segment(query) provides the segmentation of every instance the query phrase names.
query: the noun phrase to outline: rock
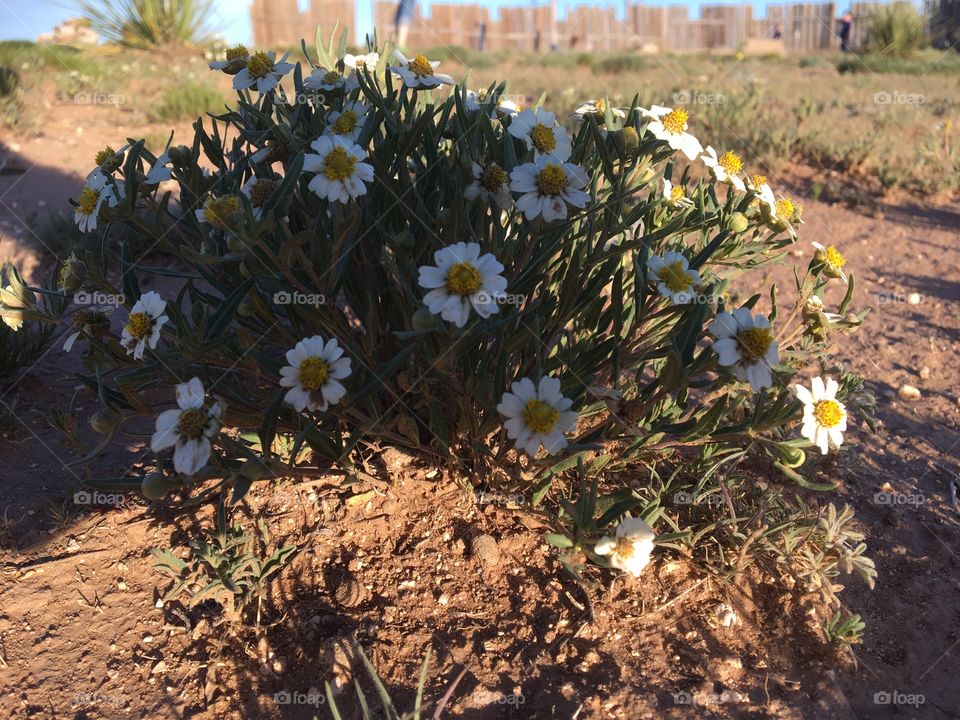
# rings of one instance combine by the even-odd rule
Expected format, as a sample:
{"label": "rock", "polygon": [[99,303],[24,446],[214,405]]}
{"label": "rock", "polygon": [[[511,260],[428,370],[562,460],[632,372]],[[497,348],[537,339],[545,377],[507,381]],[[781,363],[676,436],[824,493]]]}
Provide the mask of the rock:
{"label": "rock", "polygon": [[490,534],[481,534],[472,539],[471,544],[471,556],[478,560],[485,567],[490,568],[495,567],[499,564],[501,557],[500,550],[496,541]]}
{"label": "rock", "polygon": [[907,302],[911,305],[917,305],[921,303],[922,299],[921,295],[915,292],[909,294],[907,298]]}
{"label": "rock", "polygon": [[346,608],[355,607],[362,603],[366,595],[364,589],[354,577],[350,576],[340,581],[334,591],[334,598],[339,605]]}
{"label": "rock", "polygon": [[721,603],[715,608],[714,612],[721,625],[724,627],[731,627],[737,624],[739,620],[733,608],[729,605],[725,603]]}
{"label": "rock", "polygon": [[921,399],[921,391],[912,385],[905,384],[900,387],[898,391],[898,395],[902,400],[913,401]]}
{"label": "rock", "polygon": [[925,380],[929,379],[931,372],[930,367],[925,366],[920,369],[919,374],[920,379]]}

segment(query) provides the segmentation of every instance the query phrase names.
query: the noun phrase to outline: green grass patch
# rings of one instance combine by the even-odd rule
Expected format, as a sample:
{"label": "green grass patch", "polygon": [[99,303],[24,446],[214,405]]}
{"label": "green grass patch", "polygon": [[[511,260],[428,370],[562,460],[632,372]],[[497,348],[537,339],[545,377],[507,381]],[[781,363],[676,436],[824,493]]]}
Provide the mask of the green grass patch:
{"label": "green grass patch", "polygon": [[152,119],[163,122],[174,122],[182,120],[191,120],[210,112],[222,112],[226,103],[224,96],[217,90],[205,84],[197,83],[188,83],[181,86],[166,90],[159,99],[151,112]]}
{"label": "green grass patch", "polygon": [[847,73],[897,74],[908,75],[952,74],[960,74],[960,54],[953,50],[925,50],[914,54],[909,57],[900,57],[876,54],[867,54],[844,57],[836,66],[840,73]]}

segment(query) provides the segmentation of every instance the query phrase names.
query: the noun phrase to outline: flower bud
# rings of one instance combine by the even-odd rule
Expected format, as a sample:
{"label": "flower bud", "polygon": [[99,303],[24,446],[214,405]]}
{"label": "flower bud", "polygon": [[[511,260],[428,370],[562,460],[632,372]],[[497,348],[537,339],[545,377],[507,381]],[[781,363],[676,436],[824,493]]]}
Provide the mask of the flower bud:
{"label": "flower bud", "polygon": [[93,430],[101,435],[109,432],[116,427],[122,417],[119,413],[111,408],[105,408],[93,414],[90,418],[90,424]]}
{"label": "flower bud", "polygon": [[87,272],[86,265],[72,252],[68,259],[64,262],[60,272],[60,289],[65,293],[73,292],[81,287],[86,277]]}
{"label": "flower bud", "polygon": [[174,165],[181,167],[191,165],[193,161],[192,151],[189,147],[182,145],[169,148],[168,155]]}
{"label": "flower bud", "polygon": [[749,227],[749,220],[743,213],[735,212],[729,217],[729,229],[735,233],[743,233]]}
{"label": "flower bud", "polygon": [[437,326],[436,316],[431,313],[427,308],[420,308],[414,312],[412,319],[412,325],[413,329],[418,331],[427,330]]}
{"label": "flower bud", "polygon": [[144,496],[151,500],[160,500],[167,496],[171,486],[167,478],[161,472],[154,472],[145,476],[141,484],[141,491]]}

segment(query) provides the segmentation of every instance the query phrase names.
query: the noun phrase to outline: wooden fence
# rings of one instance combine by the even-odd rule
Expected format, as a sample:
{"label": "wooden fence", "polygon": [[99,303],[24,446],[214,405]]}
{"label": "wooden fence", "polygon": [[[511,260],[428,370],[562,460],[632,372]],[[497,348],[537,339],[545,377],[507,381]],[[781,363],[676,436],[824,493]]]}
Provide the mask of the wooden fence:
{"label": "wooden fence", "polygon": [[[838,48],[837,29],[838,5],[833,2],[769,5],[765,18],[754,18],[752,8],[746,5],[703,5],[698,18],[690,18],[686,5],[649,6],[627,2],[621,19],[613,6],[573,6],[561,20],[555,10],[555,3],[501,8],[496,15],[488,8],[472,4],[431,3],[427,13],[418,2],[406,45],[416,48],[456,45],[477,50],[513,49],[532,52],[545,52],[552,48],[577,51],[706,52],[729,52],[755,45],[789,52],[810,53]],[[307,12],[299,12],[297,0],[254,0],[251,13],[255,43],[259,46],[284,46],[296,44],[302,36],[311,39],[316,23],[330,29],[338,19],[342,26],[355,27],[355,0],[313,0]],[[383,0],[373,0],[374,24],[382,34],[393,32],[397,4]],[[864,40],[868,4],[853,3],[855,18],[850,44],[857,48]]]}

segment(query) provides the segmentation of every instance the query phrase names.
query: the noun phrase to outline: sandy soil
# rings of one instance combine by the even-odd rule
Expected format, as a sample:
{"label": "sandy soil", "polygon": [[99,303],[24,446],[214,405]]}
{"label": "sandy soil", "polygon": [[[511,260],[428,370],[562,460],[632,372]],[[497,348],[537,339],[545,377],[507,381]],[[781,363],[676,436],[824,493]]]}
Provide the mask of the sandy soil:
{"label": "sandy soil", "polygon": [[[562,570],[542,537],[542,521],[531,508],[482,499],[392,450],[379,457],[381,485],[347,487],[334,475],[252,492],[248,516],[264,520],[276,541],[300,547],[292,566],[270,589],[260,631],[221,625],[204,609],[156,602],[168,584],[152,568],[150,549],[181,543],[211,518],[186,519],[133,498],[118,508],[85,509],[72,502],[82,474],[67,465],[75,456],[45,421],[50,405],[73,405],[79,421],[95,409],[97,400],[77,386],[78,353],[65,361],[56,342],[34,367],[0,385],[3,398],[18,396],[23,424],[0,441],[0,518],[8,517],[0,548],[0,716],[20,718],[234,718],[329,717],[326,707],[276,701],[352,678],[349,639],[357,637],[400,702],[410,701],[427,648],[434,656],[425,696],[434,702],[452,688],[444,716],[468,718],[819,718],[958,717],[960,688],[954,679],[960,647],[960,516],[950,503],[948,482],[958,474],[958,381],[960,265],[958,207],[903,198],[880,200],[870,211],[806,201],[804,226],[793,260],[806,264],[812,239],[841,246],[860,279],[860,304],[875,308],[863,333],[837,340],[836,356],[864,376],[878,397],[880,433],[854,425],[848,439],[860,447],[860,464],[822,471],[842,483],[838,496],[855,507],[880,574],[875,591],[852,579],[842,597],[869,625],[855,663],[824,648],[804,605],[783,589],[746,576],[732,587],[701,580],[689,563],[661,551],[642,581],[619,580],[590,602]],[[16,138],[0,130],[0,140],[26,173],[0,175],[0,259],[13,258],[29,277],[40,273],[30,215],[67,205],[97,149],[132,129],[115,127],[94,107],[53,114],[41,138]],[[97,469],[119,474],[150,459],[135,445],[104,457]],[[720,602],[733,605],[740,623],[724,628],[715,615]],[[800,196],[810,187],[813,173],[799,168],[789,181]],[[905,383],[918,387],[921,399],[905,402],[896,393]],[[357,709],[348,683],[340,694],[348,718]],[[899,708],[876,703],[877,693],[899,693]],[[912,498],[909,504],[890,504],[881,491]],[[483,534],[495,541],[482,553],[474,540]],[[789,283],[789,268],[781,267],[770,278]]]}

